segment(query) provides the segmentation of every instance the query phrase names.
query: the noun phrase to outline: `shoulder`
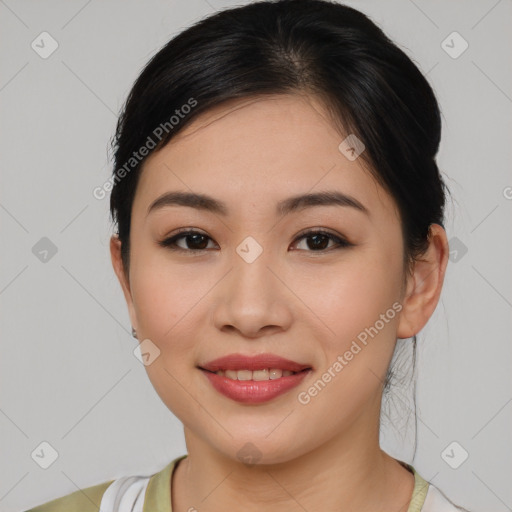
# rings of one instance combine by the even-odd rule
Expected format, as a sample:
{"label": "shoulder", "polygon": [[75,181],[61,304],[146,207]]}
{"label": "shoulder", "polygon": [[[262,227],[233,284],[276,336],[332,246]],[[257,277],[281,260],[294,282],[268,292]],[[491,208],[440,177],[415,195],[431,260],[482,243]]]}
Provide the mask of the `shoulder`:
{"label": "shoulder", "polygon": [[98,512],[102,498],[107,488],[112,484],[113,480],[78,490],[70,494],[63,496],[30,509],[25,512]]}
{"label": "shoulder", "polygon": [[431,484],[429,484],[428,491],[426,495],[425,500],[420,512],[470,512],[465,509],[456,505],[449,500],[440,490]]}
{"label": "shoulder", "polygon": [[151,475],[144,475],[124,476],[73,492],[67,495],[42,504],[23,512],[119,512],[121,504],[124,510],[138,510],[142,511],[171,510],[171,499],[170,490],[173,470],[181,460],[188,456],[185,454],[174,459],[160,471]]}
{"label": "shoulder", "polygon": [[415,483],[412,498],[407,512],[471,512],[454,504],[436,487],[422,477],[413,466],[402,461],[398,461],[413,473],[415,478]]}

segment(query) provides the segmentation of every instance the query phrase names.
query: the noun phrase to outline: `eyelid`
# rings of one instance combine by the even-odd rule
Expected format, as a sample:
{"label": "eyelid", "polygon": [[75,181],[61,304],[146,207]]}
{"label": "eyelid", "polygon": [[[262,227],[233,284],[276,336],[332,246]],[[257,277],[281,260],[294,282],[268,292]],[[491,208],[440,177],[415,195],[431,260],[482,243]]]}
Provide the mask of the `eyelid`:
{"label": "eyelid", "polygon": [[347,245],[353,245],[342,235],[332,231],[326,228],[320,227],[314,227],[312,228],[308,228],[302,231],[298,234],[294,240],[294,242],[308,235],[318,234],[327,235]]}
{"label": "eyelid", "polygon": [[[335,233],[326,228],[318,227],[312,227],[301,231],[294,239],[292,244],[295,244],[302,239],[307,237],[309,235],[324,235],[337,244],[329,249],[323,249],[316,251],[311,250],[306,252],[322,254],[338,249],[351,247],[355,245],[347,240],[347,238],[340,234]],[[172,235],[168,236],[158,243],[163,247],[171,250],[189,253],[201,253],[210,249],[199,249],[195,250],[189,249],[184,249],[175,245],[176,240],[186,237],[188,235],[194,235],[198,234],[204,236],[215,243],[214,239],[204,232],[203,231],[193,227],[183,227],[172,233]]]}
{"label": "eyelid", "polygon": [[179,228],[170,235],[166,236],[162,240],[158,242],[159,245],[166,249],[179,252],[194,253],[201,253],[209,249],[202,249],[196,250],[184,249],[175,245],[176,240],[186,237],[188,235],[202,235],[210,240],[215,241],[208,234],[197,228],[193,227],[182,227],[184,228]]}

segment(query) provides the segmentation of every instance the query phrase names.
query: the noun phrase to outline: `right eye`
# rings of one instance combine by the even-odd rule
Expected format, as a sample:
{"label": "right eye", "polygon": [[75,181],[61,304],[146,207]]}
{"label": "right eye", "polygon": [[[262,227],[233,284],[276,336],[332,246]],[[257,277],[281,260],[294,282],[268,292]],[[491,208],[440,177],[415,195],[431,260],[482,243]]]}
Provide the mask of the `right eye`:
{"label": "right eye", "polygon": [[[174,251],[195,252],[206,250],[207,241],[212,239],[206,235],[198,231],[185,228],[185,230],[181,231],[177,234],[167,238],[159,242],[159,245]],[[185,243],[186,247],[182,247],[177,244],[177,240],[186,239]]]}

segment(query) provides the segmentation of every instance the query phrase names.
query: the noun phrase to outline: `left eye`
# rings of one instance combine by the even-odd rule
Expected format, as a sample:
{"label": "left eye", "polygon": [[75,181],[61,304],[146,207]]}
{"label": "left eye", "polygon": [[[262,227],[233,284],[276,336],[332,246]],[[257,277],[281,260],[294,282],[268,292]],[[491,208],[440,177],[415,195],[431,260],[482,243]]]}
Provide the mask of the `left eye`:
{"label": "left eye", "polygon": [[346,240],[331,233],[324,231],[320,231],[311,231],[303,233],[295,239],[295,242],[299,240],[305,239],[305,240],[309,239],[313,241],[312,243],[307,243],[307,247],[318,249],[311,252],[318,252],[322,251],[327,250],[326,242],[328,246],[329,241],[333,241],[337,244],[330,249],[336,249],[346,247],[353,245]]}
{"label": "left eye", "polygon": [[[185,231],[159,242],[160,246],[173,250],[189,252],[197,252],[207,250],[208,240],[213,240],[206,235],[198,231],[193,230]],[[311,250],[307,252],[321,252],[331,249],[335,249],[352,246],[353,244],[342,238],[326,231],[316,230],[303,233],[294,240],[294,244],[303,239],[312,241],[312,243],[307,243],[307,247]],[[182,239],[186,239],[185,247],[179,246],[177,242]],[[336,246],[328,248],[329,242],[334,241]]]}

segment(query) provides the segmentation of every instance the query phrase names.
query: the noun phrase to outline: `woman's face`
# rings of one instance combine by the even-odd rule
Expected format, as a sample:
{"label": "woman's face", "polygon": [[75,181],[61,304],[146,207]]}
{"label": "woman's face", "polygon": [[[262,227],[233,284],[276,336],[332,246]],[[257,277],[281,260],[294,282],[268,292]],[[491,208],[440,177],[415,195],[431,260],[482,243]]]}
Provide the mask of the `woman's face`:
{"label": "woman's face", "polygon": [[[236,101],[203,115],[145,162],[132,210],[129,294],[125,288],[131,319],[148,361],[146,372],[160,397],[194,437],[233,460],[248,452],[263,463],[287,462],[324,444],[377,436],[382,386],[395,344],[402,300],[403,266],[403,242],[399,217],[393,201],[363,167],[362,160],[338,149],[343,139],[328,120],[324,110],[311,97],[287,96]],[[234,395],[226,396],[212,384],[211,378],[222,384],[223,376],[213,376],[201,369],[210,361],[232,354],[251,356],[270,353],[311,368],[299,376],[255,382],[260,392],[252,395],[233,382]],[[191,206],[164,201],[151,210],[154,201],[172,192],[204,195],[223,206],[222,210],[210,210],[208,201]],[[291,198],[322,192],[350,197],[321,205],[314,201],[289,202]],[[165,247],[159,243],[176,235],[178,231],[197,230],[197,236],[184,236]],[[277,396],[265,393],[264,386],[274,389],[289,381],[296,385]],[[235,373],[236,378],[268,378],[265,373]],[[305,230],[328,232],[333,238],[321,234],[302,236]],[[349,243],[340,247],[338,238]]]}

